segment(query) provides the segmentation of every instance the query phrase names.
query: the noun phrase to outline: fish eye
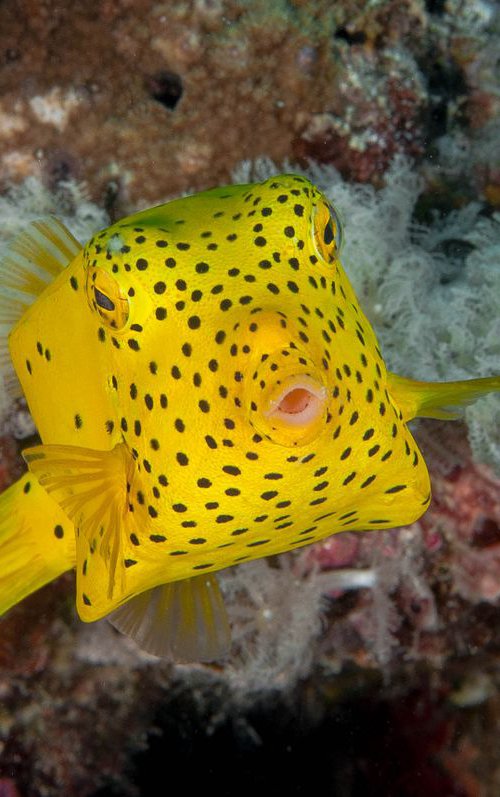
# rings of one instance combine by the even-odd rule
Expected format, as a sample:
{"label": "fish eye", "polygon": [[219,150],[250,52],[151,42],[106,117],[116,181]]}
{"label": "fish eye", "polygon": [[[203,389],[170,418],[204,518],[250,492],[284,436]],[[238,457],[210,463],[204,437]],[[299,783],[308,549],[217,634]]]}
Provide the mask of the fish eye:
{"label": "fish eye", "polygon": [[111,299],[95,287],[94,288],[94,294],[96,303],[100,308],[105,310],[112,311],[115,309],[115,306]]}
{"label": "fish eye", "polygon": [[329,263],[333,262],[339,256],[342,245],[342,224],[338,213],[332,204],[323,199],[318,204],[314,209],[313,224],[313,240],[317,255],[323,260]]}
{"label": "fish eye", "polygon": [[106,270],[96,267],[89,270],[87,276],[87,298],[92,309],[97,312],[104,324],[112,329],[119,330],[125,326],[129,317],[129,299],[123,292],[119,284]]}

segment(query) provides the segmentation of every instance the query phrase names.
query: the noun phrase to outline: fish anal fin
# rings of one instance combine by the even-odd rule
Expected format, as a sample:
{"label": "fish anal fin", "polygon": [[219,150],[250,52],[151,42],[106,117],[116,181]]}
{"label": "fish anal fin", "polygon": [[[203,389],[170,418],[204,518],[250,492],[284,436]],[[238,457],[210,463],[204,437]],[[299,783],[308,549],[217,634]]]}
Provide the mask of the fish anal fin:
{"label": "fish anal fin", "polygon": [[[126,522],[128,510],[127,487],[132,478],[133,460],[125,445],[121,443],[109,451],[100,451],[73,446],[43,445],[24,450],[23,456],[30,470],[75,525],[77,537],[76,557],[77,569],[77,604],[84,619],[95,619],[94,612],[103,611],[113,597],[119,597],[125,588],[123,569],[118,568],[123,537],[126,533]],[[80,610],[83,595],[83,603],[89,599],[92,610],[87,607]],[[121,573],[122,581],[118,584],[117,573]]]}
{"label": "fish anal fin", "polygon": [[216,577],[211,573],[155,587],[132,598],[107,617],[114,627],[134,640],[140,648],[156,656],[179,662],[203,661],[208,662],[219,660],[227,654],[230,646],[230,629],[227,614]]}

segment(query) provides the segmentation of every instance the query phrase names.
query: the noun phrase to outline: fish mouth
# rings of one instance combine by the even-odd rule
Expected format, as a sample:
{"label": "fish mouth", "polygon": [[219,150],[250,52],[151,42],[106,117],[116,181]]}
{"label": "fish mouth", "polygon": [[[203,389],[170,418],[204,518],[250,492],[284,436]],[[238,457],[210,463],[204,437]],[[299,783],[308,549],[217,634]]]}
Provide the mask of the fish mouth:
{"label": "fish mouth", "polygon": [[312,378],[302,377],[283,388],[278,395],[271,400],[269,408],[265,415],[269,421],[279,421],[286,425],[298,427],[310,425],[323,414],[327,393],[326,387],[317,384]]}
{"label": "fish mouth", "polygon": [[248,409],[248,419],[257,432],[273,442],[285,446],[301,446],[307,444],[319,436],[325,429],[329,400],[329,394],[326,374],[319,369],[313,359],[295,345],[264,352],[252,375],[245,385],[245,402]]}

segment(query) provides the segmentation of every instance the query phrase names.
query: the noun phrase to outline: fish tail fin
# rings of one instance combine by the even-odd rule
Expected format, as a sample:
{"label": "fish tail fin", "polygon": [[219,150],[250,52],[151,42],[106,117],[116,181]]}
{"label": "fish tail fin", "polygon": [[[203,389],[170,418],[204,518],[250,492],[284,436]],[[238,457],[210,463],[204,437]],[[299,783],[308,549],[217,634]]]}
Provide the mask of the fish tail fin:
{"label": "fish tail fin", "polygon": [[500,376],[481,378],[469,380],[433,383],[417,381],[389,373],[388,378],[388,389],[402,413],[404,421],[409,421],[416,417],[426,417],[449,420],[459,418],[461,414],[460,410],[486,394],[490,392],[500,391]]}
{"label": "fish tail fin", "polygon": [[0,495],[0,615],[30,594],[74,566],[75,553],[74,528],[72,523],[31,474],[26,474]]}

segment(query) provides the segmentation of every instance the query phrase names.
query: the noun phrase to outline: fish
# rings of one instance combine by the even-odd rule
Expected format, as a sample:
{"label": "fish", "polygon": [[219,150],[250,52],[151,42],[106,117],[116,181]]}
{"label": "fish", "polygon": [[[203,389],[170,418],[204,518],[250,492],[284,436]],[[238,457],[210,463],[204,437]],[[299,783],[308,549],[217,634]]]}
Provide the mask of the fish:
{"label": "fish", "polygon": [[29,470],[0,496],[0,614],[67,570],[76,570],[76,610],[85,623],[107,618],[148,652],[177,661],[215,661],[226,657],[231,643],[230,624],[215,572],[258,558],[298,549],[338,532],[393,528],[413,523],[429,508],[431,489],[427,466],[408,425],[414,417],[455,418],[465,404],[488,392],[500,390],[500,376],[433,384],[394,374],[387,369],[374,329],[362,310],[341,261],[343,227],[333,203],[304,176],[284,173],[259,183],[218,187],[135,213],[102,230],[82,246],[55,216],[33,222],[15,239],[0,266],[1,360],[11,398],[24,395],[42,441],[22,452]]}

